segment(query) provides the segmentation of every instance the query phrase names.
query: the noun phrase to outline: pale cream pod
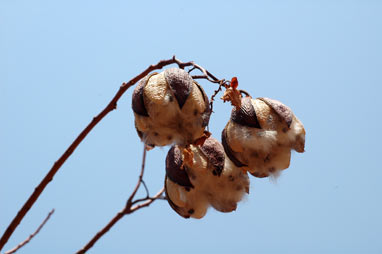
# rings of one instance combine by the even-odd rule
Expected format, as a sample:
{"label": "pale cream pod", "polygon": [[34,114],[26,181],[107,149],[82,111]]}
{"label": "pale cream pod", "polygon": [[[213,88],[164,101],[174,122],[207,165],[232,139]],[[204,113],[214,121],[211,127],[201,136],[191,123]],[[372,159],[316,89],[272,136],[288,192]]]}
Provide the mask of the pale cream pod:
{"label": "pale cream pod", "polygon": [[256,177],[278,176],[280,170],[288,168],[290,164],[291,149],[301,153],[304,152],[305,142],[305,131],[304,127],[300,121],[293,113],[291,109],[280,102],[269,98],[261,98],[253,99],[249,96],[241,99],[241,109],[233,108],[230,119],[222,133],[222,141],[226,154],[236,166],[248,171]]}
{"label": "pale cream pod", "polygon": [[184,156],[181,150],[178,146],[173,146],[168,153],[166,160],[166,172],[165,187],[167,199],[171,207],[180,215],[185,218],[202,218],[206,213],[209,205],[221,212],[231,212],[237,209],[237,204],[249,190],[249,180],[247,174],[237,167],[225,156],[223,146],[215,139],[211,137],[206,140],[202,146],[197,146],[191,145],[191,150],[193,154],[192,162],[188,162],[184,160]]}
{"label": "pale cream pod", "polygon": [[197,139],[201,137],[209,121],[211,111],[209,105],[208,99],[202,87],[196,82],[192,78],[186,71],[176,68],[172,68],[159,73],[154,73],[147,76],[139,82],[133,93],[132,100],[132,108],[134,112],[136,129],[139,136],[144,143],[150,146],[162,146],[176,144],[184,146],[192,143]]}

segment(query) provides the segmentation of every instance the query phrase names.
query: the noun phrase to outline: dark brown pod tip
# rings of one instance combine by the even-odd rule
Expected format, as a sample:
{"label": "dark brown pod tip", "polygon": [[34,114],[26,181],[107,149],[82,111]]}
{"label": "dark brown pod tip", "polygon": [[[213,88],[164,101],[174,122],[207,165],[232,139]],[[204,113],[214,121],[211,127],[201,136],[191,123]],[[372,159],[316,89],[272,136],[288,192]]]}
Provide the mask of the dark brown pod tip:
{"label": "dark brown pod tip", "polygon": [[257,98],[263,101],[268,105],[279,115],[282,120],[286,122],[288,127],[290,127],[293,119],[293,113],[291,109],[287,106],[280,102],[280,101],[268,98]]}
{"label": "dark brown pod tip", "polygon": [[180,108],[182,108],[192,90],[193,79],[192,78],[185,70],[177,68],[171,68],[164,71],[164,74],[166,81],[170,87],[178,102]]}
{"label": "dark brown pod tip", "polygon": [[132,99],[132,108],[135,113],[142,116],[149,116],[146,108],[144,104],[144,99],[143,94],[145,85],[146,85],[148,80],[151,75],[147,75],[146,77],[141,80],[135,88],[133,92]]}
{"label": "dark brown pod tip", "polygon": [[204,144],[200,147],[201,152],[207,157],[209,163],[214,167],[213,171],[216,175],[220,176],[224,168],[224,159],[225,161],[224,149],[222,145],[215,138],[209,137],[209,138],[205,140]]}
{"label": "dark brown pod tip", "polygon": [[165,178],[165,191],[166,199],[168,202],[171,208],[177,213],[184,218],[188,219],[189,217],[190,219],[190,214],[183,208],[178,207],[170,198],[168,194],[167,189],[166,181],[167,175]]}
{"label": "dark brown pod tip", "polygon": [[184,187],[189,187],[193,188],[194,187],[191,182],[185,169],[181,169],[183,161],[182,158],[182,153],[180,149],[176,146],[172,146],[169,151],[166,158],[166,173],[169,179],[177,184],[178,184]]}
{"label": "dark brown pod tip", "polygon": [[227,135],[226,130],[224,127],[222,134],[222,143],[225,153],[232,162],[238,167],[243,167],[248,165],[244,164],[239,160],[235,157],[234,153],[227,142]]}
{"label": "dark brown pod tip", "polygon": [[203,127],[207,126],[209,122],[210,116],[212,112],[209,104],[209,100],[203,88],[196,82],[194,82],[199,89],[203,96],[203,99],[205,103],[205,110],[202,114],[202,120],[203,118],[202,127]]}
{"label": "dark brown pod tip", "polygon": [[239,110],[235,107],[234,107],[231,114],[231,120],[241,125],[249,127],[257,128],[261,128],[257,118],[256,113],[251,101],[251,97],[245,97],[241,99],[241,106]]}

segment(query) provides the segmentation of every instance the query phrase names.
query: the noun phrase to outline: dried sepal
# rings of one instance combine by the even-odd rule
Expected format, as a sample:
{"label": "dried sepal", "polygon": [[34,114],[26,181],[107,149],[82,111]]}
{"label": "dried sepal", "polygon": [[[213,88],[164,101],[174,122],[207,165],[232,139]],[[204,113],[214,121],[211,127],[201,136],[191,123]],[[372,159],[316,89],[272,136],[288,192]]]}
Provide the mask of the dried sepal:
{"label": "dried sepal", "polygon": [[230,86],[234,89],[237,89],[238,87],[238,81],[237,77],[233,77],[231,80]]}
{"label": "dried sepal", "polygon": [[182,149],[183,158],[183,161],[181,167],[181,169],[184,169],[185,166],[193,167],[193,160],[194,156],[193,152],[190,147],[191,146],[188,146]]}
{"label": "dried sepal", "polygon": [[239,90],[237,90],[238,84],[237,78],[235,77],[233,77],[231,81],[231,85],[227,88],[226,89],[221,99],[225,102],[229,101],[232,103],[230,104],[236,107],[236,108],[240,108],[241,106],[241,98],[242,98],[241,94]]}
{"label": "dried sepal", "polygon": [[207,131],[204,131],[203,136],[194,141],[193,145],[198,146],[203,146],[203,145],[207,138],[208,139],[211,135],[211,133]]}

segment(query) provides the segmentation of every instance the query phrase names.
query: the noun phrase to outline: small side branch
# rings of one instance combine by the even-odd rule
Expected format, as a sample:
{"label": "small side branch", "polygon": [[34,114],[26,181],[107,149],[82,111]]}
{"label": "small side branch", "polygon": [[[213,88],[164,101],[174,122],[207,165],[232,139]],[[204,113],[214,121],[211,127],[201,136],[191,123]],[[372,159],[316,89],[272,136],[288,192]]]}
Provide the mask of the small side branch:
{"label": "small side branch", "polygon": [[138,182],[137,182],[136,186],[127,201],[126,207],[130,206],[131,208],[132,201],[140,186],[143,180],[144,171],[145,167],[145,163],[146,159],[147,150],[144,144],[143,147],[143,153],[142,160],[141,169]]}
{"label": "small side branch", "polygon": [[[164,187],[153,197],[148,197],[148,190],[143,180],[143,178],[145,167],[146,156],[147,150],[145,145],[143,145],[143,151],[141,169],[138,181],[133,191],[129,197],[124,208],[113,217],[110,222],[91,239],[82,249],[76,253],[79,254],[85,253],[105,234],[121,219],[126,215],[134,212],[144,207],[148,206],[157,199],[161,197],[164,191]],[[143,182],[147,193],[147,197],[145,198],[138,199],[134,201],[133,200],[140,187]]]}
{"label": "small side branch", "polygon": [[24,246],[29,242],[31,241],[33,237],[39,233],[39,232],[44,226],[50,218],[52,214],[53,214],[55,210],[53,209],[48,213],[47,217],[44,220],[39,226],[34,233],[33,233],[26,239],[22,242],[20,243],[14,248],[4,253],[5,254],[10,254],[14,253]]}
{"label": "small side branch", "polygon": [[140,209],[148,206],[156,200],[161,198],[164,191],[163,187],[155,196],[140,200],[141,201],[146,201],[132,207],[127,206],[116,214],[109,222],[106,226],[97,233],[83,248],[76,252],[76,254],[82,254],[86,253],[89,249],[93,247],[94,244],[105,234],[121,219],[125,216],[125,215],[130,214]]}

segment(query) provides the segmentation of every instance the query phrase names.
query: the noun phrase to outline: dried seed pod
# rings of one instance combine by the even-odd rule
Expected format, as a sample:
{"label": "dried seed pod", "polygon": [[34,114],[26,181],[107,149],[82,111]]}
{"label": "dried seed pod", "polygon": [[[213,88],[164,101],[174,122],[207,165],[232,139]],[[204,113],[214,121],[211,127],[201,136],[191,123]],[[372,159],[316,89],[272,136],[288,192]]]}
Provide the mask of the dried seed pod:
{"label": "dried seed pod", "polygon": [[304,152],[305,140],[305,130],[302,124],[289,107],[276,100],[265,98],[252,99],[251,97],[242,98],[240,109],[233,108],[230,119],[222,133],[222,141],[226,154],[237,167],[247,170],[256,177],[266,177],[270,175],[277,176],[279,171],[289,167],[292,148],[298,152]]}
{"label": "dried seed pod", "polygon": [[193,152],[192,162],[184,160],[184,155],[180,146],[173,146],[168,153],[166,160],[166,172],[165,187],[167,199],[171,207],[180,215],[185,218],[202,218],[210,205],[217,210],[223,212],[231,212],[235,210],[238,203],[249,190],[249,180],[247,174],[237,167],[225,156],[223,146],[215,139],[209,136],[202,146],[191,145],[189,149]]}
{"label": "dried seed pod", "polygon": [[133,93],[132,100],[132,107],[135,117],[135,126],[138,134],[142,141],[151,146],[163,146],[176,143],[184,146],[191,143],[203,135],[203,132],[208,123],[211,112],[210,109],[208,99],[202,87],[192,79],[190,75],[184,70],[176,68],[172,68],[159,73],[154,73],[147,76],[139,82]]}

